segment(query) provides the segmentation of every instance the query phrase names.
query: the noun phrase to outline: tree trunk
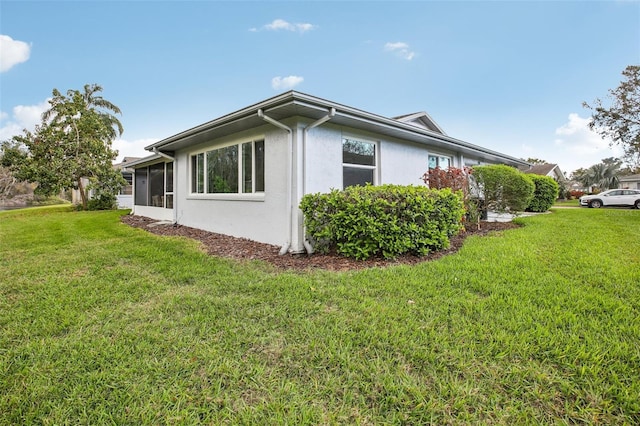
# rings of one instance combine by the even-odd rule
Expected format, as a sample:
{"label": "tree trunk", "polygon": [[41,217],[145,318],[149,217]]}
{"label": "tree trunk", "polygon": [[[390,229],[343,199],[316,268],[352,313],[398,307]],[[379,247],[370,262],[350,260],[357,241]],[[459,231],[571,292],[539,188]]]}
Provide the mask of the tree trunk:
{"label": "tree trunk", "polygon": [[78,189],[81,195],[83,210],[87,210],[87,195],[84,188],[81,177],[79,177],[78,180]]}

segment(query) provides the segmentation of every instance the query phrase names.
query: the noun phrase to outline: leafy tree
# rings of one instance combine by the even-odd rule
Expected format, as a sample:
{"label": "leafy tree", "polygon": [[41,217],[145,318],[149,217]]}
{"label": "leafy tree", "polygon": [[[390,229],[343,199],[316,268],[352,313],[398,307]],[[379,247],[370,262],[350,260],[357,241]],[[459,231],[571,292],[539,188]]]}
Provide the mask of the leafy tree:
{"label": "leafy tree", "polygon": [[632,164],[638,165],[640,161],[640,66],[630,64],[622,73],[624,79],[616,89],[608,91],[612,100],[610,107],[604,106],[600,99],[596,99],[593,106],[583,102],[584,107],[592,110],[592,120],[589,125],[591,129],[604,138],[610,138],[613,144],[621,146],[624,150],[626,160]]}
{"label": "leafy tree", "polygon": [[[123,126],[114,114],[121,114],[119,108],[99,95],[103,88],[98,85],[84,85],[84,91],[68,90],[66,95],[61,94],[57,89],[53,89],[53,98],[49,101],[50,107],[43,115],[41,124],[32,132],[25,130],[22,135],[15,136],[11,144],[4,145],[3,164],[9,165],[18,179],[37,183],[36,193],[43,195],[53,195],[64,189],[79,189],[84,210],[88,207],[88,191],[94,189],[99,196],[111,193],[115,198],[115,191],[125,183],[119,173],[114,172],[112,164],[118,153],[112,149],[112,140],[123,133]],[[89,185],[85,186],[82,178],[89,178]]]}
{"label": "leafy tree", "polygon": [[11,196],[18,181],[8,168],[0,165],[0,200],[7,198]]}
{"label": "leafy tree", "polygon": [[531,164],[550,164],[546,161],[541,159],[535,158],[531,158],[531,157],[524,160],[525,161]]}

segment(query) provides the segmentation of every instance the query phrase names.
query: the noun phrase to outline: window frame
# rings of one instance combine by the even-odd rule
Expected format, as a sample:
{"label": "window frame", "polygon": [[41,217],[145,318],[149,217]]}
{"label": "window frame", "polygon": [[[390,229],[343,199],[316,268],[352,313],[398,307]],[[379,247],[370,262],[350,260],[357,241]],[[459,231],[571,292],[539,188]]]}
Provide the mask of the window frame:
{"label": "window frame", "polygon": [[[265,196],[265,190],[264,186],[265,178],[265,166],[266,158],[264,154],[265,150],[265,138],[263,134],[255,137],[250,137],[239,139],[235,139],[226,143],[211,145],[188,154],[189,172],[189,191],[186,199],[240,200],[257,201],[263,201]],[[235,146],[237,149],[236,173],[237,181],[237,192],[209,192],[209,188],[208,153]],[[244,192],[246,188],[244,179],[245,157],[246,144],[251,144],[251,192]],[[202,155],[203,184],[203,188],[196,188],[199,192],[194,192],[194,184],[198,170],[194,170],[194,164],[197,166],[193,159]],[[262,143],[262,164],[259,168],[256,163],[256,144]],[[256,189],[256,173],[262,172],[261,182],[263,187],[261,191]]]}
{"label": "window frame", "polygon": [[[372,180],[371,185],[375,186],[379,184],[378,169],[379,171],[379,141],[369,139],[353,135],[342,135],[341,139],[342,167],[342,186],[343,190],[346,189],[344,176],[345,168],[365,170],[372,170]],[[372,144],[374,149],[373,156],[374,154],[373,165],[368,165],[344,162],[344,144],[346,140],[348,140],[370,144]]]}
{"label": "window frame", "polygon": [[[429,170],[434,169],[439,167],[444,170],[448,170],[450,167],[454,167],[454,160],[453,156],[437,153],[430,153],[428,154],[427,165]],[[441,166],[440,161],[442,159],[447,159],[449,163],[447,167],[445,168]],[[435,167],[431,167],[431,158],[435,158],[436,160],[436,165]]]}

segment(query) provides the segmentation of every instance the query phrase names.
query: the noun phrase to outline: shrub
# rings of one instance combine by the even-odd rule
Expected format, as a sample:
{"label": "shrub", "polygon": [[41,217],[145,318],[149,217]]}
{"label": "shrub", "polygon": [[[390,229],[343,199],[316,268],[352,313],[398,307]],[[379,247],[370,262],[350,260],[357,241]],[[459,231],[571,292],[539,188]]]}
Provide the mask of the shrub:
{"label": "shrub", "polygon": [[438,189],[449,188],[453,191],[462,191],[465,196],[469,191],[469,186],[468,177],[471,173],[471,169],[467,167],[463,169],[452,167],[445,169],[438,167],[427,170],[427,172],[423,174],[422,179],[431,189]]}
{"label": "shrub", "polygon": [[303,197],[300,207],[304,215],[307,234],[314,248],[320,252],[327,252],[334,249],[340,254],[362,260],[376,256],[391,258],[407,253],[423,256],[431,251],[448,247],[450,237],[460,231],[462,217],[464,213],[461,193],[449,189],[435,190],[424,187],[391,185],[375,186],[362,186],[347,187],[344,191],[334,190],[327,194],[308,194]]}
{"label": "shrub", "polygon": [[558,196],[559,190],[559,185],[551,176],[529,175],[535,186],[534,194],[527,208],[528,211],[537,212],[545,212],[553,205]]}
{"label": "shrub", "polygon": [[111,194],[101,194],[95,197],[88,200],[87,205],[87,210],[112,210],[117,208],[117,200],[115,195]]}
{"label": "shrub", "polygon": [[448,188],[454,191],[461,191],[465,210],[465,214],[464,218],[466,222],[473,223],[480,229],[480,219],[482,218],[483,208],[477,193],[472,186],[472,181],[470,177],[472,173],[472,169],[468,167],[461,168],[451,167],[444,169],[437,167],[429,170],[423,174],[422,179],[431,189],[441,189]]}
{"label": "shrub", "polygon": [[585,195],[585,192],[580,190],[572,190],[569,192],[571,199],[577,199]]}
{"label": "shrub", "polygon": [[484,203],[487,209],[500,212],[508,211],[511,212],[524,211],[527,207],[533,196],[535,188],[533,181],[528,176],[514,168],[504,165],[485,165],[473,167],[473,175],[479,189],[484,197]]}

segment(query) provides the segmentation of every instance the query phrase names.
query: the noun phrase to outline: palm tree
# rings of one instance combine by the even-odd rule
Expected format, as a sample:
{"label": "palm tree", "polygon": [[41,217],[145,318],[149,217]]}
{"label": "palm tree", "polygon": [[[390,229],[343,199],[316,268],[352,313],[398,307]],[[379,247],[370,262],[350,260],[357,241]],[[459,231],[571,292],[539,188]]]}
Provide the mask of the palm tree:
{"label": "palm tree", "polygon": [[604,162],[590,166],[580,178],[580,182],[589,188],[593,187],[597,187],[600,191],[617,187],[619,182],[618,175],[619,167],[620,167],[619,163],[611,162]]}

